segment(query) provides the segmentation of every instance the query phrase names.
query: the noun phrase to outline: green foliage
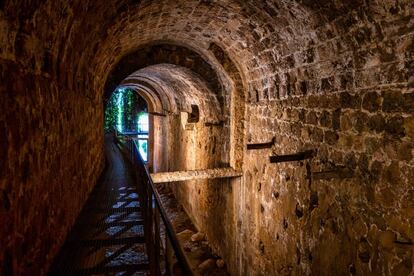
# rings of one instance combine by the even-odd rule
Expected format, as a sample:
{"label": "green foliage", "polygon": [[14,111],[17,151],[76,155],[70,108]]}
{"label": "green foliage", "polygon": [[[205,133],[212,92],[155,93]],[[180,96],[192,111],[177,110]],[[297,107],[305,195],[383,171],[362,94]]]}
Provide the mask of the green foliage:
{"label": "green foliage", "polygon": [[105,131],[109,131],[115,129],[116,127],[119,111],[119,109],[117,103],[118,99],[120,95],[119,90],[118,90],[113,93],[113,94],[109,100],[106,107],[104,117],[104,127]]}
{"label": "green foliage", "polygon": [[141,147],[143,150],[143,152],[147,153],[147,143],[143,143],[142,142]]}
{"label": "green foliage", "polygon": [[132,89],[124,88],[126,89],[119,89],[115,91],[108,102],[105,112],[104,127],[105,131],[109,131],[113,129],[118,129],[118,131],[136,131],[137,123],[136,119],[140,111],[141,112],[147,112],[147,107],[146,102]]}

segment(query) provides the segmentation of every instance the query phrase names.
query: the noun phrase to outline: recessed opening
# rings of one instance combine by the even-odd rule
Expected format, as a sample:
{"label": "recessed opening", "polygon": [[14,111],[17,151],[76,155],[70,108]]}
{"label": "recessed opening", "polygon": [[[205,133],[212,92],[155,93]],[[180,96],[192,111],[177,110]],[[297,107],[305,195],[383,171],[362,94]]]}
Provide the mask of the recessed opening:
{"label": "recessed opening", "polygon": [[191,113],[189,115],[187,122],[190,123],[195,123],[199,122],[199,107],[196,105],[191,105],[191,109],[192,109]]}

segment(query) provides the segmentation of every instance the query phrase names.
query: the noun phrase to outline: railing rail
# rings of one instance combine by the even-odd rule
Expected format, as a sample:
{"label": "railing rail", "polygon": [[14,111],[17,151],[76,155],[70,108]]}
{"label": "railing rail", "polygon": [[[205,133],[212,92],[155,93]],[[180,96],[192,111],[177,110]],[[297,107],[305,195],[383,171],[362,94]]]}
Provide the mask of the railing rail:
{"label": "railing rail", "polygon": [[[128,137],[122,137],[117,138],[118,143],[126,154],[135,169],[138,188],[141,192],[143,198],[141,200],[144,210],[145,221],[144,230],[146,234],[147,244],[147,251],[149,256],[151,273],[153,275],[161,275],[160,258],[161,241],[160,230],[160,216],[165,227],[166,234],[165,246],[164,251],[167,251],[167,244],[171,245],[182,273],[182,275],[193,275],[193,273],[178,240],[173,227],[162,204],[160,196],[153,182],[149,172],[141,156],[140,156],[136,141]],[[167,252],[165,252],[165,269],[168,276],[170,270],[168,256]]]}

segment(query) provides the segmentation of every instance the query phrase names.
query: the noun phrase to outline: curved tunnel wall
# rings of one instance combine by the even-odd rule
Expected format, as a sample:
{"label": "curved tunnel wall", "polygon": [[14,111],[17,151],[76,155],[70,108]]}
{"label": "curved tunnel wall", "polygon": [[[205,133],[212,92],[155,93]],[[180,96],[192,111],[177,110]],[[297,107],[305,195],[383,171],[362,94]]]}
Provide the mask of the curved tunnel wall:
{"label": "curved tunnel wall", "polygon": [[149,66],[139,70],[130,75],[121,82],[122,86],[137,83],[149,83],[151,87],[159,86],[161,91],[152,96],[163,102],[162,110],[172,113],[177,112],[191,112],[191,105],[199,105],[202,112],[202,116],[205,121],[214,123],[223,120],[222,106],[218,101],[218,96],[208,88],[206,81],[199,76],[195,74],[190,70],[183,67],[170,64],[160,64]]}
{"label": "curved tunnel wall", "polygon": [[142,46],[127,54],[120,59],[110,73],[105,86],[105,95],[111,94],[119,83],[127,76],[142,68],[148,67],[152,65],[161,64],[171,64],[187,68],[197,74],[202,76],[209,88],[216,93],[221,93],[221,84],[218,78],[217,74],[211,66],[200,54],[189,48],[184,46],[171,44],[164,42],[154,42],[149,45]]}
{"label": "curved tunnel wall", "polygon": [[[228,149],[230,141],[229,132],[224,125],[230,125],[224,123],[224,117],[230,118],[228,113],[226,117],[222,111],[222,105],[218,102],[216,93],[212,92],[204,80],[196,73],[186,68],[170,64],[159,64],[146,67],[135,72],[124,79],[118,87],[128,87],[136,89],[137,93],[144,95],[149,103],[151,128],[150,143],[150,168],[156,171],[164,171],[192,169],[212,168],[216,167],[223,163],[228,163],[229,157]],[[210,148],[210,139],[214,141],[214,152],[197,157],[205,163],[196,164],[194,159],[201,148]],[[220,133],[212,133],[204,126],[210,124],[220,124]],[[196,120],[191,121],[191,116],[194,108],[197,108]],[[211,156],[215,161],[207,161],[211,158],[205,156]],[[200,130],[203,130],[201,135]]]}
{"label": "curved tunnel wall", "polygon": [[[317,1],[169,1],[5,1],[0,4],[0,75],[2,79],[0,98],[3,108],[0,117],[0,156],[8,156],[0,160],[0,221],[10,222],[0,229],[0,255],[2,272],[20,274],[45,272],[103,167],[102,144],[102,127],[105,84],[115,86],[129,74],[140,68],[133,68],[115,79],[108,78],[115,67],[129,52],[162,41],[184,45],[198,52],[216,77],[194,70],[208,82],[212,91],[217,92],[225,114],[229,114],[231,144],[237,158],[229,163],[244,170],[243,180],[233,183],[205,183],[189,197],[177,190],[176,194],[200,228],[206,232],[213,247],[226,261],[230,272],[237,274],[272,273],[285,274],[408,274],[413,271],[412,249],[413,155],[413,4],[408,1],[353,1],[343,2],[327,0]],[[267,156],[318,148],[317,158],[306,162],[276,165],[267,163]],[[331,170],[342,165],[354,171],[353,178],[310,181],[306,176],[310,172]],[[277,143],[271,151],[243,152],[244,138],[251,143],[269,141],[275,135]],[[195,199],[205,212],[196,211]],[[150,54],[148,61],[158,58]]]}

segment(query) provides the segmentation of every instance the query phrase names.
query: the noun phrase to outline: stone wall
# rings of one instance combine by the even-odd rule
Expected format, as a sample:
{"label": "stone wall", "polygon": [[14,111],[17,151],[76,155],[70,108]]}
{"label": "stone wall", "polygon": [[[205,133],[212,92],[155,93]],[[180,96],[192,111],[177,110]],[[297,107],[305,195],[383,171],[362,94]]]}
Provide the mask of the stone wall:
{"label": "stone wall", "polygon": [[0,272],[6,275],[18,275],[24,272],[35,275],[46,272],[47,267],[39,264],[46,264],[50,263],[63,241],[101,171],[104,165],[104,159],[102,153],[102,110],[97,108],[90,100],[62,90],[52,78],[35,74],[18,66],[14,62],[2,60],[1,66],[1,76],[5,76],[6,86],[1,86],[0,99],[2,110],[0,117],[1,149],[0,184],[1,197],[0,212],[0,261]]}
{"label": "stone wall", "polygon": [[[386,3],[377,6],[356,3],[350,7],[333,7],[326,18],[308,20],[313,31],[305,32],[295,29],[296,37],[284,41],[285,45],[274,41],[274,34],[263,35],[256,33],[256,42],[248,49],[256,55],[251,61],[243,59],[247,67],[248,99],[246,122],[248,142],[267,142],[276,136],[276,145],[270,150],[245,152],[243,165],[244,177],[242,181],[229,181],[192,182],[174,185],[177,196],[199,228],[206,232],[214,248],[229,261],[230,270],[235,274],[250,275],[274,273],[279,274],[365,274],[404,275],[412,272],[413,236],[412,214],[413,204],[413,139],[412,135],[413,105],[413,34],[412,21],[413,7],[409,5],[393,6]],[[294,153],[312,148],[318,152],[312,160],[282,164],[269,164],[269,155]],[[348,173],[328,179],[311,178],[312,174],[335,171],[344,167]],[[182,164],[176,164],[175,169],[190,168]],[[321,13],[325,8],[310,5]],[[186,143],[180,143],[184,152],[188,149]],[[253,33],[261,29],[256,24]],[[208,157],[194,153],[194,157]]]}
{"label": "stone wall", "polygon": [[[222,126],[215,126],[205,127],[203,120],[195,124],[183,124],[183,114],[180,116],[176,116],[169,118],[168,151],[168,171],[192,170],[212,168],[228,167],[228,157],[223,148],[224,144],[228,144],[229,137],[222,136]],[[218,192],[223,189],[223,183],[229,183],[229,180],[193,180],[191,181],[161,184],[170,186],[195,225],[202,231],[216,229],[208,233],[214,238],[220,227],[219,219],[210,219],[210,216],[219,216],[216,207],[220,201],[219,196],[227,201],[232,199],[231,186],[227,184],[227,192]],[[225,214],[230,210],[227,208],[220,210],[221,215]],[[225,238],[233,236],[233,233],[229,232],[224,235]],[[233,224],[225,220],[221,220],[221,224]]]}
{"label": "stone wall", "polygon": [[[45,272],[102,168],[102,96],[129,74],[146,66],[167,63],[184,67],[198,75],[216,95],[223,114],[223,125],[198,123],[186,128],[179,113],[160,119],[168,121],[168,150],[156,155],[168,158],[159,165],[170,170],[201,169],[232,165],[243,170],[244,177],[236,181],[192,181],[175,185],[175,194],[200,230],[205,231],[212,246],[225,260],[233,275],[289,274],[296,275],[366,274],[377,275],[407,275],[413,272],[413,146],[413,99],[414,7],[411,1],[338,1],[238,0],[208,1],[185,0],[133,1],[32,1],[3,1],[0,5],[0,58],[1,74],[0,155],[8,157],[0,162],[0,223],[8,226],[0,228],[0,255],[2,272],[18,274]],[[268,157],[273,154],[289,154],[308,149],[318,150],[316,156],[311,160],[270,165]],[[352,172],[352,177],[341,179],[308,178],[313,172],[335,171],[340,166]],[[248,151],[242,148],[247,143],[266,142],[276,136],[276,143],[272,149]],[[48,233],[51,238],[40,238],[40,233]]]}
{"label": "stone wall", "polygon": [[[0,154],[0,275],[44,275],[60,247],[101,172],[105,164],[103,153],[103,110],[99,95],[90,90],[86,75],[82,75],[82,71],[78,56],[80,49],[63,49],[67,44],[67,37],[63,38],[66,20],[60,21],[63,15],[56,15],[56,10],[64,12],[64,2],[42,3],[32,1],[24,3],[1,2],[0,13]],[[53,26],[61,26],[58,33]],[[82,41],[77,44],[82,47]]]}
{"label": "stone wall", "polygon": [[[278,274],[313,275],[351,274],[374,275],[407,275],[413,272],[413,170],[413,144],[412,125],[414,108],[413,49],[413,6],[359,6],[355,9],[335,16],[330,23],[318,26],[313,41],[308,42],[304,36],[272,64],[276,69],[273,78],[259,76],[250,82],[250,101],[247,114],[248,126],[247,140],[253,142],[265,142],[276,136],[276,143],[272,150],[246,152],[244,166],[246,172],[243,184],[244,193],[240,205],[242,221],[240,230],[241,266],[245,274],[274,271]],[[309,161],[280,164],[270,164],[267,156],[274,154],[290,154],[309,149],[317,150],[317,156]],[[330,171],[342,166],[354,172],[352,177],[321,180],[309,178],[312,172]],[[329,37],[318,33],[322,30],[331,30]],[[262,71],[263,64],[258,62],[256,67]]]}

